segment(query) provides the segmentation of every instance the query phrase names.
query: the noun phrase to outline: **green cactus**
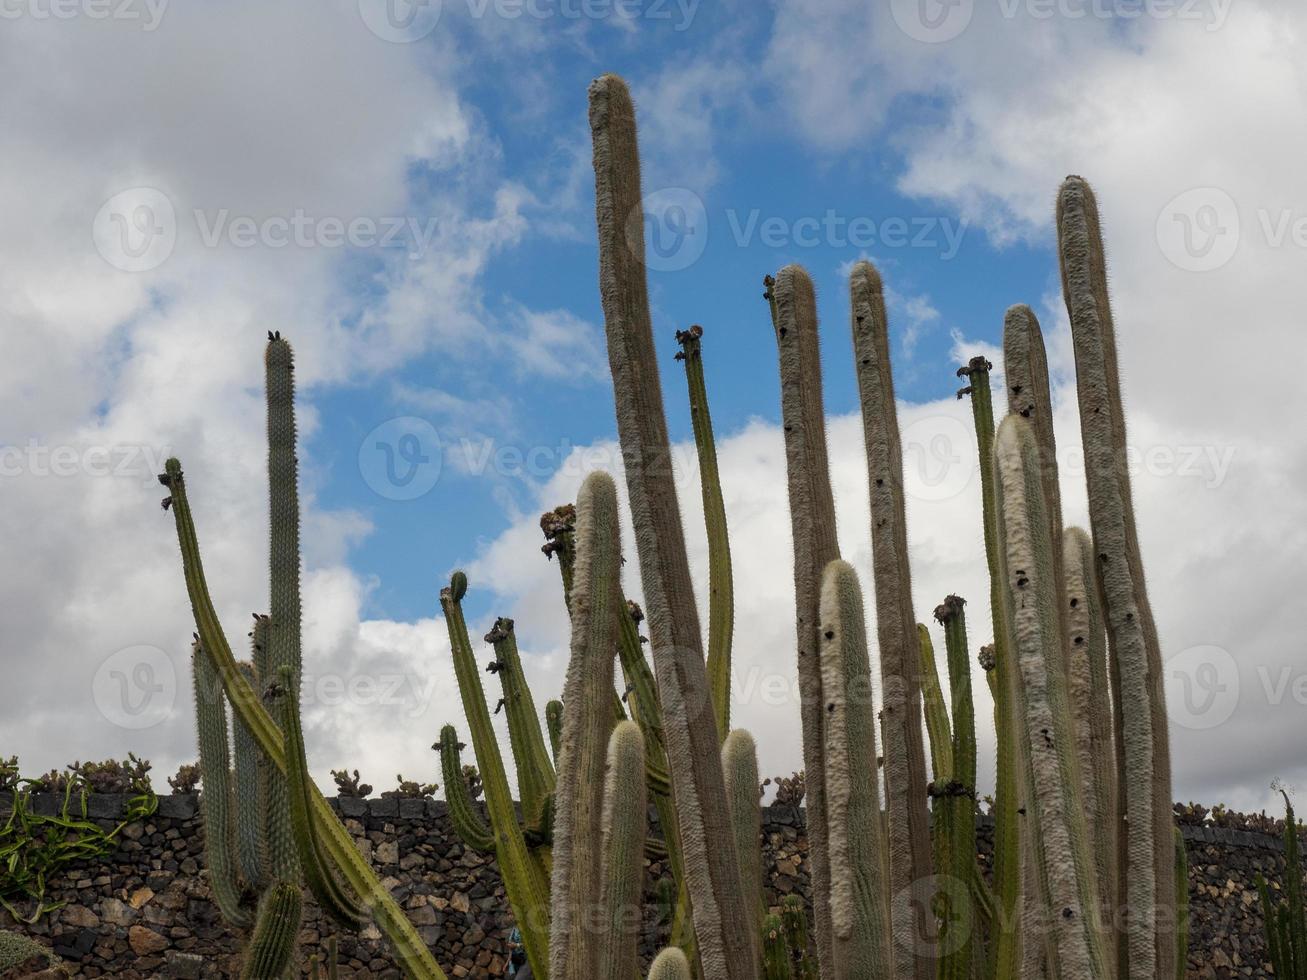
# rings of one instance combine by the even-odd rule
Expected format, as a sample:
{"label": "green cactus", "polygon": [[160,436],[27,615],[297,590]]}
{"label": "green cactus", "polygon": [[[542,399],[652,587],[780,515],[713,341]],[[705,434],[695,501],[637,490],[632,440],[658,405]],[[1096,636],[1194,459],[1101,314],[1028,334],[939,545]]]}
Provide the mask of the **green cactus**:
{"label": "green cactus", "polygon": [[1256,881],[1265,927],[1268,954],[1276,977],[1288,980],[1304,980],[1307,976],[1307,905],[1304,901],[1303,878],[1299,836],[1300,828],[1287,793],[1281,790],[1286,808],[1283,837],[1285,857],[1283,900],[1278,903],[1272,901],[1270,889],[1263,876],[1258,873]]}
{"label": "green cactus", "polygon": [[253,920],[237,874],[237,863],[232,851],[236,830],[235,799],[231,784],[228,725],[223,690],[215,670],[197,638],[192,647],[192,661],[200,764],[204,791],[201,796],[202,817],[205,830],[205,847],[211,893],[224,918],[238,928],[248,927]]}
{"label": "green cactus", "polygon": [[562,745],[560,753],[556,827],[551,896],[552,937],[549,948],[551,974],[558,980],[580,980],[596,975],[600,952],[599,936],[586,924],[586,914],[601,891],[602,821],[606,746],[613,728],[612,679],[619,616],[624,610],[619,581],[621,558],[616,486],[606,473],[593,473],[585,479],[577,500],[577,559],[571,597],[572,621],[572,652],[565,681]]}
{"label": "green cactus", "polygon": [[794,972],[796,980],[817,980],[819,968],[816,957],[810,947],[807,911],[801,896],[790,894],[781,901],[781,914],[787,946],[794,964]]}
{"label": "green cactus", "polygon": [[[805,770],[810,874],[814,896],[830,895],[831,875],[823,711],[824,701],[819,634],[821,577],[826,564],[840,557],[827,455],[815,290],[806,270],[791,264],[764,281],[777,343],[781,392],[781,411],[786,448],[789,505],[793,543],[797,657],[801,724]],[[837,960],[829,902],[815,901],[817,959],[823,973],[834,974]]]}
{"label": "green cactus", "polygon": [[451,822],[457,835],[466,845],[479,852],[493,854],[495,850],[495,838],[479,812],[471,796],[463,771],[460,751],[462,746],[452,725],[447,724],[442,728],[440,741],[432,747],[440,753],[443,781]]}
{"label": "green cactus", "polygon": [[549,858],[544,848],[529,848],[515,808],[504,764],[460,603],[468,590],[467,576],[458,570],[451,576],[450,585],[441,590],[440,599],[450,641],[456,678],[484,791],[489,821],[494,838],[496,859],[510,904],[516,913],[528,959],[537,978],[549,980]]}
{"label": "green cactus", "polygon": [[489,667],[500,679],[510,735],[510,742],[516,768],[520,802],[529,826],[537,825],[554,792],[556,783],[555,764],[547,747],[532,692],[525,678],[514,632],[514,621],[501,616],[484,639],[494,647],[495,659]]}
{"label": "green cactus", "polygon": [[732,829],[740,864],[743,893],[747,896],[757,896],[760,915],[762,908],[763,880],[761,837],[760,783],[756,744],[752,736],[746,730],[736,729],[729,733],[722,747],[722,763],[731,815]]}
{"label": "green cactus", "polygon": [[660,952],[651,965],[647,980],[691,980],[691,975],[690,963],[686,956],[679,948],[671,947]]}
{"label": "green cactus", "polygon": [[302,898],[298,885],[281,880],[270,888],[261,903],[252,940],[240,976],[242,980],[282,980],[292,961],[296,948],[302,912]]}
{"label": "green cactus", "polygon": [[894,947],[891,934],[889,901],[885,885],[889,863],[882,825],[878,780],[858,773],[876,753],[876,723],[861,590],[856,573],[850,564],[837,559],[827,565],[822,577],[820,610],[821,662],[824,696],[825,752],[832,881],[830,899],[837,963],[845,977],[892,976]]}
{"label": "green cactus", "polygon": [[923,706],[931,757],[932,772],[936,782],[948,779],[953,769],[951,725],[940,682],[933,644],[928,628],[923,624],[917,624],[918,643],[922,684]]}
{"label": "green cactus", "polygon": [[[256,740],[238,714],[233,718],[235,770],[234,774],[236,813],[243,816],[236,820],[236,840],[241,875],[248,886],[256,893],[262,893],[268,885],[269,877],[267,836],[268,822],[267,784],[269,767],[259,751]],[[237,665],[247,683],[255,690],[259,688],[254,666],[242,661]]]}
{"label": "green cactus", "polygon": [[1119,809],[1129,832],[1119,879],[1126,938],[1120,957],[1120,978],[1165,977],[1175,973],[1175,870],[1169,842],[1173,825],[1170,754],[1160,647],[1146,588],[1137,534],[1127,459],[1127,435],[1120,390],[1115,334],[1096,199],[1086,180],[1072,175],[1062,184],[1057,201],[1057,226],[1063,291],[1071,326],[1092,535],[1098,562],[1112,662],[1120,674],[1122,726],[1129,735],[1117,749],[1122,754]]}
{"label": "green cactus", "polygon": [[[870,490],[874,586],[882,678],[885,775],[889,831],[889,880],[892,893],[903,896],[932,873],[928,825],[926,765],[921,731],[922,703],[915,615],[912,606],[903,484],[903,461],[889,357],[888,324],[880,275],[868,261],[856,262],[850,275],[852,332]],[[925,935],[919,903],[902,901],[894,903],[895,935]],[[913,943],[896,944],[897,974],[927,980],[934,966],[926,955],[918,955],[912,968]]]}
{"label": "green cactus", "polygon": [[991,363],[980,355],[956,372],[971,382],[957,393],[959,398],[970,395],[977,444],[982,496],[982,520],[990,587],[990,602],[994,634],[986,675],[993,699],[997,753],[996,766],[994,859],[993,871],[995,911],[986,974],[994,979],[1019,975],[1022,954],[1020,906],[1025,864],[1020,832],[1023,782],[1025,768],[1023,742],[1019,734],[1015,710],[1017,681],[1015,659],[1008,650],[998,528],[993,452],[995,428],[990,381]]}
{"label": "green cactus", "polygon": [[643,853],[648,820],[645,773],[644,740],[637,723],[624,720],[615,727],[609,740],[602,820],[602,847],[601,906],[605,933],[599,936],[599,980],[631,980],[638,972],[638,944],[641,921],[640,906],[644,874]]}
{"label": "green cactus", "polygon": [[762,952],[763,980],[793,980],[794,976],[792,959],[786,940],[783,920],[778,915],[768,915],[763,919],[761,929],[762,941],[761,946]]}
{"label": "green cactus", "polygon": [[1031,424],[1019,415],[1009,415],[999,427],[995,448],[999,528],[1004,547],[1002,563],[1010,647],[1016,654],[1021,680],[1018,705],[1028,752],[1028,784],[1031,788],[1028,819],[1041,906],[1051,911],[1052,929],[1045,946],[1050,976],[1096,979],[1111,976],[1112,967],[1098,915],[1097,882],[1085,825],[1063,654],[1064,635],[1061,625],[1062,594],[1057,590],[1047,505],[1044,500],[1039,447]]}
{"label": "green cactus", "polygon": [[703,368],[701,342],[703,330],[698,324],[684,331],[677,331],[676,338],[682,349],[675,356],[685,364],[692,423],[699,463],[701,488],[709,550],[709,626],[707,668],[720,738],[724,741],[730,731],[731,652],[734,621],[733,585],[730,548],[725,510]]}
{"label": "green cactus", "polygon": [[561,701],[551,699],[546,706],[546,719],[552,756],[556,766],[561,747],[562,722],[563,706]]}
{"label": "green cactus", "polygon": [[683,532],[653,340],[641,238],[627,235],[630,217],[641,212],[641,192],[634,108],[625,82],[612,74],[593,81],[589,94],[589,115],[593,140],[601,295],[616,404],[616,414],[650,631],[650,639],[660,687],[664,739],[674,791],[685,872],[703,975],[724,980],[748,980],[757,973],[756,930],[751,926],[753,902],[742,896],[738,860],[729,830],[729,815],[718,749],[719,744]]}

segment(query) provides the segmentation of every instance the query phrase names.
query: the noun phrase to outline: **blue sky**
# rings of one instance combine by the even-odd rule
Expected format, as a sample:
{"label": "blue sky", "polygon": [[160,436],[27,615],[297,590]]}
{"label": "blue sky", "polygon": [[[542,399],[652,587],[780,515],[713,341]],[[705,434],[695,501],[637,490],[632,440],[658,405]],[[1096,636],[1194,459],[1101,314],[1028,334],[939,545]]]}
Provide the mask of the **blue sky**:
{"label": "blue sky", "polygon": [[[429,745],[443,721],[463,722],[436,593],[452,567],[468,567],[470,625],[478,637],[495,613],[511,614],[541,703],[560,689],[568,636],[554,569],[539,555],[538,513],[572,498],[586,468],[612,467],[613,412],[599,306],[586,85],[602,71],[625,75],[637,101],[650,241],[650,293],[672,438],[691,461],[690,429],[673,331],[699,322],[737,562],[736,719],[757,735],[766,773],[798,768],[797,705],[764,689],[793,682],[791,562],[774,343],[760,280],[791,261],[805,264],[818,284],[831,462],[842,550],[870,586],[865,473],[847,328],[846,269],[869,256],[887,281],[918,619],[950,591],[967,596],[973,647],[990,639],[973,444],[954,369],[973,352],[998,356],[1003,310],[1024,301],[1039,313],[1048,343],[1067,521],[1085,521],[1072,357],[1052,244],[1053,195],[1068,172],[1091,179],[1103,209],[1135,473],[1135,499],[1171,692],[1177,797],[1276,807],[1269,780],[1307,781],[1297,743],[1307,699],[1300,638],[1281,601],[1302,587],[1307,459],[1300,432],[1301,268],[1307,233],[1301,178],[1307,111],[1306,13],[1265,0],[1205,0],[1180,6],[1134,0],[784,1],[641,7],[629,22],[554,0],[514,17],[514,0],[452,0],[418,9],[421,37],[394,37],[383,0],[197,3],[128,0],[107,20],[86,0],[56,19],[37,1],[15,6],[0,35],[0,330],[0,533],[13,560],[0,569],[1,660],[12,682],[0,690],[0,749],[36,772],[94,753],[151,755],[161,778],[192,757],[188,650],[191,625],[174,542],[153,475],[169,452],[184,459],[214,598],[234,640],[267,601],[266,469],[260,357],[267,330],[281,330],[297,348],[307,662],[319,675],[365,684],[344,699],[306,690],[304,723],[315,774],[349,763],[381,787],[396,767],[415,779],[433,768]],[[678,487],[701,604],[707,557],[693,467]],[[117,681],[144,665],[159,682],[142,714],[125,713]],[[1214,669],[1213,703],[1197,711],[1184,693]],[[402,228],[397,249],[358,232]],[[378,697],[375,682],[397,682],[397,699]],[[623,586],[639,593],[634,561]]]}

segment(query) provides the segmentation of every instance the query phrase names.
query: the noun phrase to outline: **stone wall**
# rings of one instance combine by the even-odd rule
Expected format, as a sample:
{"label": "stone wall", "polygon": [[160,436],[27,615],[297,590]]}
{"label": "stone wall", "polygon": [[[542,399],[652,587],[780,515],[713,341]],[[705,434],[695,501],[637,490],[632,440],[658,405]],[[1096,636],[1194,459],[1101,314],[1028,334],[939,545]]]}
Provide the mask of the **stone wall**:
{"label": "stone wall", "polygon": [[[156,816],[126,828],[112,855],[91,867],[76,867],[51,886],[51,898],[69,903],[31,927],[17,924],[0,910],[0,927],[26,932],[54,948],[78,977],[183,978],[234,977],[238,937],[221,919],[209,899],[203,856],[203,832],[194,796],[161,797]],[[506,936],[512,924],[502,885],[490,859],[464,848],[453,833],[443,801],[349,798],[333,802],[358,844],[406,910],[450,977],[498,977],[504,973]],[[1267,977],[1260,910],[1253,883],[1256,873],[1278,882],[1283,872],[1283,846],[1276,836],[1207,826],[1186,826],[1193,924],[1189,976],[1197,978]],[[774,806],[764,813],[765,865],[773,898],[796,892],[807,898],[806,847],[800,811]],[[396,977],[384,940],[371,927],[357,937],[340,937],[342,977]],[[667,928],[658,908],[654,881],[666,872],[656,864],[651,867],[644,946],[647,955],[665,941]],[[305,963],[313,952],[322,950],[332,928],[309,902],[300,942]],[[91,816],[109,826],[121,809],[121,797],[91,797]],[[992,828],[981,820],[981,853],[988,851]],[[52,812],[54,800],[38,800],[38,806]]]}

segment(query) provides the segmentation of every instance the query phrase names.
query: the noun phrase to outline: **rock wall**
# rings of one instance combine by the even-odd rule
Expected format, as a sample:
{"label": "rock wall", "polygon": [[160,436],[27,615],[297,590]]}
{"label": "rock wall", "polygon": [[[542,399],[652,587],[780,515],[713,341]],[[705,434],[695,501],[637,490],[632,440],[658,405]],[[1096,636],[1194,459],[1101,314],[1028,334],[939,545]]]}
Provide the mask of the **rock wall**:
{"label": "rock wall", "polygon": [[[235,977],[239,937],[222,921],[209,899],[203,856],[203,830],[194,796],[160,797],[157,815],[126,828],[114,851],[103,862],[74,868],[50,885],[50,898],[68,903],[33,926],[21,925],[0,909],[0,927],[28,933],[56,950],[78,977],[157,978]],[[408,913],[450,977],[502,977],[512,916],[491,860],[465,848],[453,833],[443,801],[347,798],[332,802],[363,851]],[[1272,835],[1206,826],[1184,826],[1190,869],[1192,930],[1190,978],[1268,977],[1255,875],[1280,882],[1284,866],[1282,841]],[[802,813],[790,807],[771,807],[764,812],[764,859],[773,900],[794,892],[808,898]],[[340,937],[341,977],[398,977],[383,940],[372,927],[357,937]],[[654,883],[668,872],[653,863],[647,891],[644,949],[647,956],[666,941],[667,927]],[[304,968],[334,930],[308,902],[300,941]],[[121,797],[90,797],[90,816],[108,827],[122,810]],[[989,821],[980,821],[981,852],[987,853],[992,838]],[[37,808],[53,813],[55,800],[37,799]],[[8,810],[0,797],[0,819]]]}

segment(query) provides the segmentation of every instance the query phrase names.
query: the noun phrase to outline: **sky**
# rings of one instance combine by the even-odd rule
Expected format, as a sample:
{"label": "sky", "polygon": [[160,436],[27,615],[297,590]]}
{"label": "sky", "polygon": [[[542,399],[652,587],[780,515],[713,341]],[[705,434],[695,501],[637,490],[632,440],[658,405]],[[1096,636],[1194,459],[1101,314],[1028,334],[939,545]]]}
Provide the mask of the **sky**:
{"label": "sky", "polygon": [[[1096,187],[1105,228],[1143,554],[1166,664],[1176,799],[1276,809],[1271,782],[1306,786],[1307,654],[1293,610],[1307,583],[1306,400],[1298,383],[1307,245],[1306,8],[1261,0],[792,0],[335,0],[174,4],[164,0],[0,0],[0,541],[0,755],[18,754],[25,774],[132,751],[153,761],[156,787],[194,755],[189,612],[174,532],[155,475],[169,454],[182,458],[213,598],[235,647],[267,601],[267,498],[261,350],[271,329],[296,347],[301,470],[306,736],[313,773],[355,767],[378,789],[436,775],[431,745],[446,720],[466,732],[437,593],[455,567],[469,573],[468,614],[475,644],[497,614],[512,616],[538,703],[560,692],[569,634],[557,571],[540,553],[539,513],[572,499],[586,471],[619,463],[598,291],[586,85],[604,71],[629,79],[640,129],[651,303],[693,575],[706,614],[707,552],[683,370],[673,359],[675,330],[699,322],[735,562],[735,722],[756,734],[765,775],[801,767],[794,661],[791,559],[775,348],[761,278],[797,261],[816,281],[839,542],[871,598],[866,474],[848,328],[847,269],[869,257],[885,275],[904,450],[914,603],[922,622],[952,592],[966,597],[972,650],[991,640],[974,439],[954,370],[976,353],[991,358],[1000,384],[1002,313],[1013,302],[1036,309],[1049,345],[1066,521],[1086,523],[1072,357],[1054,250],[1053,199],[1065,174],[1081,173]],[[993,730],[980,726],[982,785],[993,776]],[[978,717],[990,717],[977,667]],[[623,585],[639,594],[634,560]]]}

